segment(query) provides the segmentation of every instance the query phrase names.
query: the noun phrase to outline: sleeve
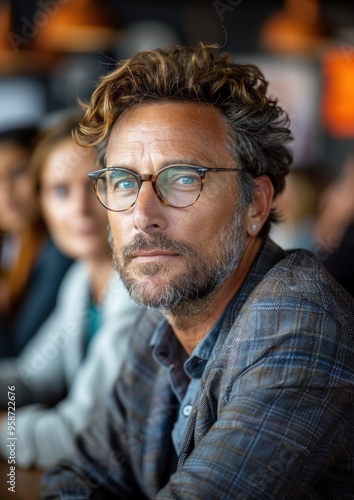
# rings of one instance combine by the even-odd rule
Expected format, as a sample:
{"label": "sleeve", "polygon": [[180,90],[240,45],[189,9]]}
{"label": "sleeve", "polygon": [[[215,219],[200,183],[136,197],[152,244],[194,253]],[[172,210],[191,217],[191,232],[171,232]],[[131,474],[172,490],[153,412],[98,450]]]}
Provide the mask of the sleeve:
{"label": "sleeve", "polygon": [[[147,358],[149,350],[149,342],[144,342],[141,348],[136,347],[146,335],[148,329],[154,329],[156,321],[153,315],[149,312],[137,320],[137,324],[134,328],[134,334],[130,340],[128,355],[121,374],[103,407],[97,409],[90,424],[76,439],[78,460],[74,462],[64,461],[46,473],[43,480],[42,500],[51,500],[63,498],[69,499],[88,499],[141,499],[148,498],[141,487],[142,480],[138,472],[141,460],[140,451],[144,421],[144,410],[154,378],[151,374],[155,368],[148,367],[152,356],[146,364],[138,360]],[[138,419],[135,426],[129,425],[128,413]],[[137,385],[136,380],[141,380]]]}
{"label": "sleeve", "polygon": [[41,500],[51,500],[64,498],[68,500],[89,499],[106,500],[113,499],[118,500],[139,499],[143,500],[145,497],[134,480],[134,474],[130,458],[129,451],[124,444],[124,437],[126,432],[124,418],[124,411],[119,402],[115,389],[111,395],[104,411],[96,411],[89,429],[83,432],[77,440],[78,453],[80,457],[80,462],[72,462],[64,461],[45,474],[42,484]]}
{"label": "sleeve", "polygon": [[30,277],[29,284],[17,315],[13,330],[11,334],[14,338],[16,351],[13,355],[18,355],[26,345],[28,341],[32,338],[44,323],[56,306],[58,293],[60,289],[61,283],[73,261],[61,253],[49,237],[45,244],[42,252]]}
{"label": "sleeve", "polygon": [[34,337],[28,343],[19,356],[15,358],[7,358],[0,361],[0,406],[3,410],[7,404],[7,387],[10,385],[16,387],[16,406],[19,407],[34,402],[47,404],[51,404],[58,401],[66,393],[66,386],[63,371],[62,348],[52,339],[59,339],[61,336],[62,324],[62,309],[59,304]]}
{"label": "sleeve", "polygon": [[[187,430],[186,441],[194,443],[193,450],[182,450],[179,468],[159,494],[158,499],[232,498],[243,499],[274,499],[303,498],[316,491],[314,498],[319,498],[318,493],[333,498],[331,493],[341,498],[350,498],[354,488],[354,480],[350,467],[350,457],[354,435],[352,421],[354,413],[354,391],[353,348],[347,341],[342,327],[333,317],[302,298],[286,303],[278,302],[279,310],[275,313],[270,296],[253,315],[249,310],[237,323],[237,334],[233,343],[229,345],[225,374],[226,381],[216,406],[212,397],[220,391],[222,362],[209,373],[198,404],[193,409]],[[206,417],[212,413],[218,414],[214,424],[205,433]],[[332,473],[332,486],[326,485],[325,475],[332,466]],[[338,462],[338,477],[334,470]],[[268,322],[270,311],[273,321]]]}
{"label": "sleeve", "polygon": [[77,372],[67,396],[52,408],[41,407],[37,405],[31,405],[19,410],[16,417],[19,439],[17,445],[17,462],[23,467],[35,466],[42,467],[52,466],[60,460],[66,458],[74,458],[76,449],[75,444],[75,436],[86,427],[93,412],[97,406],[102,405],[105,398],[113,386],[126,355],[129,336],[138,315],[142,310],[132,302],[120,282],[111,281],[109,295],[106,300],[103,313],[103,323],[90,344],[88,352]]}
{"label": "sleeve", "polygon": [[[63,365],[63,357],[66,353],[66,349],[61,349],[50,339],[54,338],[58,339],[61,332],[61,319],[59,311],[55,311],[45,323],[39,332],[28,344],[19,358],[5,360],[1,362],[0,371],[0,391],[2,408],[6,405],[8,386],[14,386],[16,410],[16,434],[18,438],[16,446],[17,451],[16,462],[21,466],[30,466],[33,447],[39,415],[49,406],[58,402],[66,395],[67,387]],[[7,420],[4,420],[0,428],[0,452],[3,457],[7,457]],[[38,435],[39,439],[45,447],[45,444]],[[41,404],[32,404],[36,402]]]}
{"label": "sleeve", "polygon": [[[61,287],[56,308],[37,333],[27,345],[18,358],[9,358],[0,362],[0,403],[3,409],[7,405],[7,386],[15,386],[16,420],[16,426],[18,438],[17,445],[18,456],[16,457],[19,465],[28,466],[31,462],[35,425],[40,412],[47,411],[47,407],[57,403],[66,395],[68,386],[65,370],[65,359],[73,348],[73,342],[77,343],[77,329],[66,313],[68,301],[68,293],[77,279],[82,274],[78,265],[74,265],[64,279]],[[5,420],[0,429],[0,452],[4,457],[7,453],[6,448],[7,432]]]}
{"label": "sleeve", "polygon": [[[81,264],[74,264],[68,272],[63,281],[59,291],[57,304],[54,310],[36,334],[27,344],[18,357],[5,359],[0,361],[0,408],[5,409],[7,402],[7,385],[16,386],[16,406],[21,406],[32,403],[54,404],[61,399],[67,390],[66,377],[64,371],[64,353],[72,341],[79,333],[71,317],[71,311],[68,315],[68,306],[76,307],[75,315],[83,314],[83,307],[77,308],[78,304],[82,299],[82,289],[86,288],[86,276],[82,271]],[[75,286],[75,295],[80,289],[80,298],[72,305],[72,291]]]}

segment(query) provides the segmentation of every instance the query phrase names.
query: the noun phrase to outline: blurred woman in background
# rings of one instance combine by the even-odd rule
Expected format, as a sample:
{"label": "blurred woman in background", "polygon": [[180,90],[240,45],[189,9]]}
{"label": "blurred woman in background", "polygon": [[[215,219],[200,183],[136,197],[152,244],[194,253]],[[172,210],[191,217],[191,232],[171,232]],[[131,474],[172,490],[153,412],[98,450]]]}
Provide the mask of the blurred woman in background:
{"label": "blurred woman in background", "polygon": [[[44,217],[54,240],[60,249],[76,261],[66,275],[60,288],[57,306],[48,319],[17,359],[3,360],[0,364],[0,406],[5,409],[7,402],[7,385],[16,386],[16,406],[25,406],[16,410],[16,431],[20,438],[17,443],[16,463],[22,467],[37,466],[44,467],[51,466],[60,459],[75,456],[75,436],[88,424],[91,413],[98,407],[113,386],[126,353],[129,334],[137,318],[143,311],[132,302],[114,270],[108,240],[108,223],[107,212],[97,201],[88,172],[95,169],[95,154],[93,148],[81,148],[71,139],[71,130],[80,118],[75,114],[60,122],[44,134],[37,146],[32,158],[32,165]],[[2,423],[0,434],[2,455],[6,456],[6,422]]]}
{"label": "blurred woman in background", "polygon": [[72,261],[57,250],[48,234],[41,215],[29,168],[29,161],[37,135],[37,128],[33,126],[10,129],[0,134],[0,227],[1,241],[0,280],[0,357],[16,356],[35,333],[54,307],[58,288],[65,273]]}
{"label": "blurred woman in background", "polygon": [[354,261],[353,257],[354,253],[354,148],[347,156],[336,177],[323,194],[320,205],[320,212],[315,229],[316,253],[318,257],[322,259],[327,268],[331,273],[349,292],[354,298]]}

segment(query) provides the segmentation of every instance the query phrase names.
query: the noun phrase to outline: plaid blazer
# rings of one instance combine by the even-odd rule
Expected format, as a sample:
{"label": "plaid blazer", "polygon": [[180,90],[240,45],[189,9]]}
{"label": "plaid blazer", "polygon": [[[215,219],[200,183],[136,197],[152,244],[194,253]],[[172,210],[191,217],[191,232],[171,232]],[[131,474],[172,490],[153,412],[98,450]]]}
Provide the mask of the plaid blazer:
{"label": "plaid blazer", "polygon": [[171,435],[178,405],[168,381],[167,371],[154,361],[149,344],[159,319],[159,314],[148,312],[132,334],[130,351],[124,368],[104,411],[97,414],[91,426],[78,440],[78,463],[63,463],[48,473],[44,480],[42,499],[197,499],[354,499],[354,300],[330,276],[319,261],[306,250],[286,253],[269,241],[264,246],[226,316],[217,341],[203,374],[197,397],[189,418],[178,463],[174,465]]}

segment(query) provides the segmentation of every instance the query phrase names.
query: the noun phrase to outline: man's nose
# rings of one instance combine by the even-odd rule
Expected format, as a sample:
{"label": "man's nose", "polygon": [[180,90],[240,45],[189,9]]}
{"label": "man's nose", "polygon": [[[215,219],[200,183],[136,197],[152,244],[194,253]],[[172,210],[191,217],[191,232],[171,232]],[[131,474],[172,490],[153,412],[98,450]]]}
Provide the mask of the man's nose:
{"label": "man's nose", "polygon": [[164,205],[153,188],[151,181],[143,181],[136,201],[133,207],[134,213],[134,228],[142,232],[161,231],[165,229],[168,222],[166,216]]}

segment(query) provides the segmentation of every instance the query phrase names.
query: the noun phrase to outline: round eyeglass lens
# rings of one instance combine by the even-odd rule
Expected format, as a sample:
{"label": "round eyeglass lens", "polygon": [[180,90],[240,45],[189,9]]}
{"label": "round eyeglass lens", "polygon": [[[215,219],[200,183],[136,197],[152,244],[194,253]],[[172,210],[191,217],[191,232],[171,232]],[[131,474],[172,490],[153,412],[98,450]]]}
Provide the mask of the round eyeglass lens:
{"label": "round eyeglass lens", "polygon": [[177,166],[164,169],[158,176],[156,182],[156,186],[162,198],[169,204],[174,207],[181,208],[192,205],[198,198],[200,194],[202,186],[202,180],[197,170],[191,167]]}
{"label": "round eyeglass lens", "polygon": [[139,189],[138,181],[134,175],[124,170],[108,170],[99,176],[97,183],[97,188],[99,196],[102,201],[109,209],[117,211],[125,210],[131,206],[135,202]]}

